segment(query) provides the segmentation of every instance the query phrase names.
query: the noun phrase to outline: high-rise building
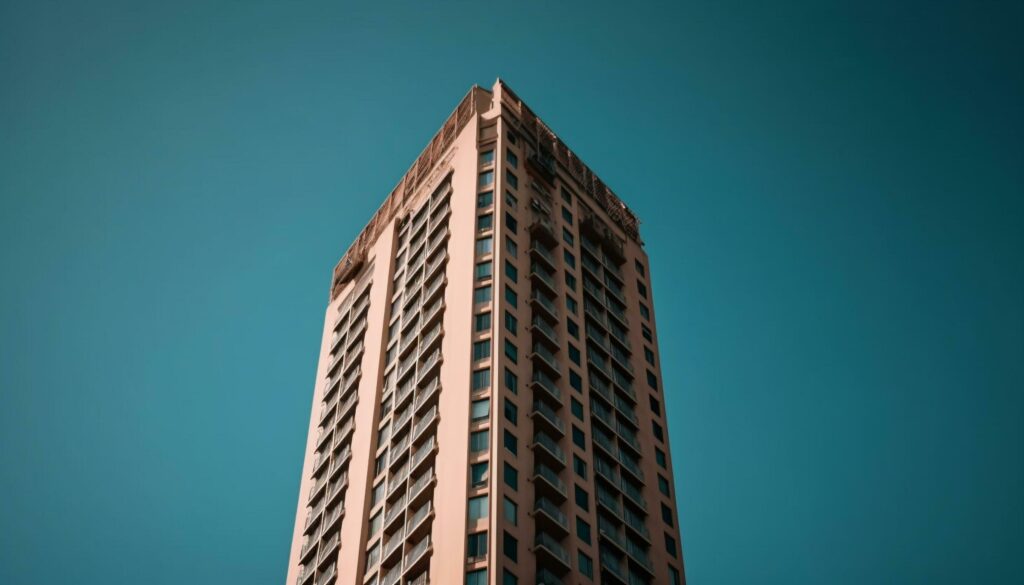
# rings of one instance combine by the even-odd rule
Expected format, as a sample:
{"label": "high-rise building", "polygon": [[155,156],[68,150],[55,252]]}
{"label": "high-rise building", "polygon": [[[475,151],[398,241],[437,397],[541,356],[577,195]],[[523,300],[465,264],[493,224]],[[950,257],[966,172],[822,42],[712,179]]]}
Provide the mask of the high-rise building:
{"label": "high-rise building", "polygon": [[472,88],[335,267],[326,314],[286,585],[391,585],[396,584],[477,585],[625,583],[671,585],[685,582],[648,259],[641,241],[636,217],[500,79],[491,90]]}

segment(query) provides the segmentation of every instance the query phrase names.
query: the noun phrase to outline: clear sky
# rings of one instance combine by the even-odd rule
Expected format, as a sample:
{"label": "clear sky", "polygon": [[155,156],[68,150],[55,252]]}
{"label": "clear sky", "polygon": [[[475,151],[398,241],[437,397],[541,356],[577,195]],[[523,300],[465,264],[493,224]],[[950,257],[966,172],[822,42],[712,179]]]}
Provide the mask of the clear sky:
{"label": "clear sky", "polygon": [[651,260],[687,574],[692,584],[1022,583],[1024,577],[1024,34],[1022,2],[728,1],[537,3],[195,2],[4,0],[0,9],[0,584],[283,584],[331,267],[472,83],[489,87],[499,75],[637,212]]}

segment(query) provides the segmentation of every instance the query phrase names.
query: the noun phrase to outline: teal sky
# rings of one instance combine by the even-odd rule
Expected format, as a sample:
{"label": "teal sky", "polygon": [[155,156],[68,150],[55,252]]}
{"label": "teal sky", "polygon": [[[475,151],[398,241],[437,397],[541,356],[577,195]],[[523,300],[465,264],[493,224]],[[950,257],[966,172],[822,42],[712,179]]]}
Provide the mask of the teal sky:
{"label": "teal sky", "polygon": [[687,575],[693,584],[1021,583],[1024,579],[1024,262],[1024,8],[1021,2],[731,1],[538,3],[152,2],[2,1],[0,13],[0,584],[274,584],[284,580],[330,269],[470,85],[504,78],[637,213],[651,258]]}

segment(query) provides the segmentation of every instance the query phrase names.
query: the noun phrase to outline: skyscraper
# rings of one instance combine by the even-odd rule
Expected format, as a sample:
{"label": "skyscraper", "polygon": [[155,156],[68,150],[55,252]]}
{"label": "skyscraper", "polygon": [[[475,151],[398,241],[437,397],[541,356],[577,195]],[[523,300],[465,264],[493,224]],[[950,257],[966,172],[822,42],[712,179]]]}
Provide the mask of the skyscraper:
{"label": "skyscraper", "polygon": [[325,321],[286,585],[501,584],[684,583],[683,568],[648,261],[634,215],[500,79],[491,90],[472,88],[335,267]]}

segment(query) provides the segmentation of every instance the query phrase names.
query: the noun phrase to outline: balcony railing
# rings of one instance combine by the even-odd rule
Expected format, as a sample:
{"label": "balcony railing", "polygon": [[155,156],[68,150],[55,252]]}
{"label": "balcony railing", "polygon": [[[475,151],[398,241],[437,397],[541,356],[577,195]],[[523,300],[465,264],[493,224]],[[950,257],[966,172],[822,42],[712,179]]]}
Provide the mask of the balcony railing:
{"label": "balcony railing", "polygon": [[564,495],[565,493],[565,488],[564,484],[555,471],[543,463],[536,463],[534,469],[534,474],[541,477],[551,484],[560,492]]}
{"label": "balcony railing", "polygon": [[531,300],[538,303],[554,317],[558,319],[558,311],[554,303],[543,294],[540,291],[534,290],[531,295]]}
{"label": "balcony railing", "polygon": [[556,386],[553,380],[541,371],[534,371],[532,379],[532,383],[541,388],[560,403],[562,402],[561,392]]}
{"label": "balcony railing", "polygon": [[554,504],[545,498],[541,497],[536,499],[535,504],[535,510],[544,512],[555,520],[561,527],[568,529],[567,519],[564,513]]}
{"label": "balcony railing", "polygon": [[403,512],[405,511],[405,505],[406,497],[404,495],[392,504],[388,506],[387,512],[385,514],[385,525],[389,524]]}
{"label": "balcony railing", "polygon": [[414,427],[413,434],[414,439],[416,438],[437,418],[438,412],[437,406],[435,405],[428,410],[416,424]]}
{"label": "balcony railing", "polygon": [[333,582],[336,576],[336,565],[332,564],[328,569],[322,571],[318,580],[317,581],[317,585],[327,585]]}
{"label": "balcony railing", "polygon": [[535,546],[538,548],[543,547],[552,553],[555,557],[559,559],[567,566],[571,566],[567,552],[565,550],[557,540],[544,532],[537,532],[535,540]]}
{"label": "balcony railing", "polygon": [[406,566],[410,566],[420,559],[426,552],[430,546],[430,535],[428,534],[418,543],[411,548],[407,556],[405,564]]}
{"label": "balcony railing", "polygon": [[534,443],[540,445],[547,450],[559,461],[564,465],[565,461],[565,456],[562,450],[551,437],[542,432],[537,432],[534,436]]}
{"label": "balcony railing", "polygon": [[542,401],[534,400],[533,405],[533,411],[539,414],[550,424],[564,434],[564,424],[558,416],[555,410]]}

